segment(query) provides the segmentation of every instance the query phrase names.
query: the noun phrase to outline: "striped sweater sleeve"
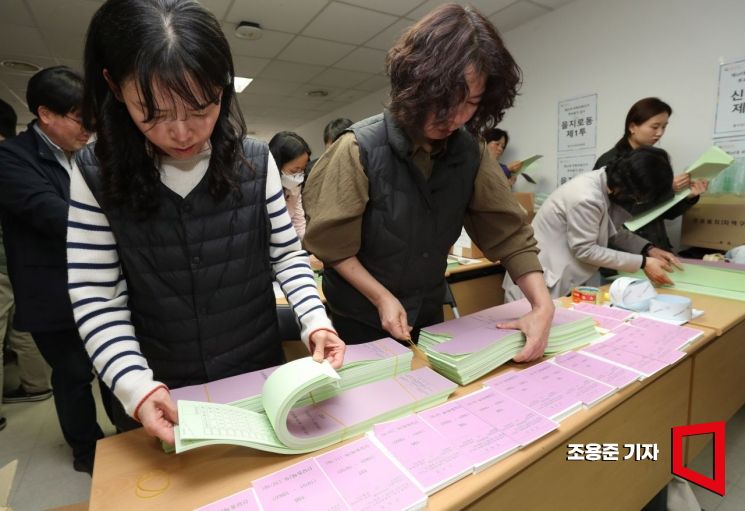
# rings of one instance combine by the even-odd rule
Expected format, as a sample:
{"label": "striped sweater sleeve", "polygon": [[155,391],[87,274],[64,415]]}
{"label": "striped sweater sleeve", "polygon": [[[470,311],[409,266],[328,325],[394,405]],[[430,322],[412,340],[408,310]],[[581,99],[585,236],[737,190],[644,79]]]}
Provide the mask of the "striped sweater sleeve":
{"label": "striped sweater sleeve", "polygon": [[163,384],[153,380],[153,374],[141,352],[130,317],[127,301],[127,285],[121,270],[115,239],[107,218],[83,178],[78,168],[74,167],[71,176],[70,202],[67,231],[68,288],[75,320],[86,349],[98,374],[120,400],[128,414],[135,417],[138,406],[146,396]]}
{"label": "striped sweater sleeve", "polygon": [[319,295],[310,265],[308,253],[302,249],[301,243],[293,226],[285,201],[278,169],[274,160],[269,153],[266,185],[267,211],[271,224],[270,247],[270,257],[275,278],[278,282],[301,324],[301,339],[307,346],[310,335],[318,329],[333,329]]}

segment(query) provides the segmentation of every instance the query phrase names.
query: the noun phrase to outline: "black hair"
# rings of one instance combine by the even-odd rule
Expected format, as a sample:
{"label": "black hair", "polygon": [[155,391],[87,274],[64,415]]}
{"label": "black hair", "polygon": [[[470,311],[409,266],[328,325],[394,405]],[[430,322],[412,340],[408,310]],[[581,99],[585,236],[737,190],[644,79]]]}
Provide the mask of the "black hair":
{"label": "black hair", "polygon": [[391,81],[389,109],[394,118],[412,135],[421,137],[427,117],[434,112],[436,124],[446,122],[454,110],[468,99],[469,90],[465,74],[470,69],[486,77],[485,89],[475,112],[466,124],[466,128],[474,134],[499,123],[506,109],[512,106],[521,81],[521,70],[507,49],[493,24],[482,14],[473,8],[450,3],[438,7],[408,29],[386,54],[386,71]]}
{"label": "black hair", "polygon": [[242,156],[242,140],[245,134],[245,124],[237,103],[233,83],[235,74],[229,45],[217,20],[211,12],[193,0],[108,0],[94,15],[88,30],[84,57],[86,84],[82,113],[85,128],[97,130],[96,154],[101,164],[105,198],[112,205],[129,207],[141,217],[146,217],[157,208],[156,192],[160,178],[152,148],[131,118],[124,103],[118,99],[104,78],[105,69],[117,89],[130,78],[141,92],[148,122],[154,119],[158,106],[152,90],[154,83],[173,103],[180,100],[195,110],[204,108],[210,103],[220,103],[220,113],[210,138],[211,156],[207,172],[209,191],[214,200],[221,200],[230,192],[238,193],[238,166],[245,161]]}
{"label": "black hair", "polygon": [[623,204],[652,205],[670,197],[672,193],[673,173],[668,154],[664,150],[654,147],[640,147],[627,153],[606,166],[607,184],[614,202]]}
{"label": "black hair", "polygon": [[285,131],[281,131],[274,135],[269,143],[269,149],[277,165],[278,169],[282,169],[285,164],[297,158],[303,154],[307,154],[310,159],[311,152],[310,148],[304,139],[295,132]]}
{"label": "black hair", "polygon": [[493,128],[484,130],[483,135],[484,140],[488,143],[494,141],[498,141],[504,138],[506,147],[509,141],[509,137],[508,133],[504,130],[497,128]]}
{"label": "black hair", "polygon": [[631,146],[628,140],[631,136],[631,132],[629,128],[630,124],[641,125],[651,118],[662,113],[667,113],[669,117],[672,113],[672,109],[670,105],[656,97],[646,97],[635,102],[627,113],[624,126],[624,134],[621,139],[617,142],[616,147],[625,150],[631,150]]}
{"label": "black hair", "polygon": [[17,115],[12,106],[0,98],[0,136],[6,139],[16,135]]}
{"label": "black hair", "polygon": [[329,122],[325,127],[323,133],[323,139],[325,144],[330,144],[336,141],[346,129],[352,126],[353,122],[347,118],[338,118]]}
{"label": "black hair", "polygon": [[38,107],[43,106],[57,114],[64,115],[80,109],[83,97],[83,78],[79,73],[66,66],[54,66],[43,69],[32,76],[28,82],[26,92],[26,99],[29,110],[34,116],[38,117]]}

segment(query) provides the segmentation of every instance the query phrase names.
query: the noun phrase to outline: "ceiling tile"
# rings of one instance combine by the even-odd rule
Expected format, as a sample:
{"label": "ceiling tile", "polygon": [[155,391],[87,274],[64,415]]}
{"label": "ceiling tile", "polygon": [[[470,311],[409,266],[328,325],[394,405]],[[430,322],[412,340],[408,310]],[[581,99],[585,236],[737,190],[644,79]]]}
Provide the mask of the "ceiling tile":
{"label": "ceiling tile", "polygon": [[362,7],[372,8],[377,11],[381,11],[387,13],[400,16],[407,13],[422,3],[422,0],[376,0],[375,2],[371,2],[368,0],[343,0],[348,4],[353,4]]}
{"label": "ceiling tile", "polygon": [[2,17],[3,23],[14,25],[31,26],[36,26],[25,3],[23,0],[3,0],[2,5]]}
{"label": "ceiling tile", "polygon": [[370,94],[368,91],[364,91],[352,89],[347,89],[339,92],[340,93],[333,94],[328,97],[331,101],[339,101],[349,103],[356,101],[361,98]]}
{"label": "ceiling tile", "polygon": [[2,71],[0,74],[0,82],[8,88],[13,90],[17,92],[26,88],[29,79],[31,78],[32,74],[19,74]]}
{"label": "ceiling tile", "polygon": [[45,29],[50,28],[60,31],[84,35],[88,27],[88,25],[94,13],[101,7],[100,3],[94,2],[87,0],[29,0],[27,3],[39,27]]}
{"label": "ceiling tile", "polygon": [[269,64],[272,60],[263,58],[240,56],[235,56],[234,54],[233,59],[235,71],[238,76],[250,77],[252,78],[258,76],[262,69]]}
{"label": "ceiling tile", "polygon": [[58,58],[57,60],[60,65],[64,65],[69,67],[81,73],[83,72],[83,64],[82,60],[74,59]]}
{"label": "ceiling tile", "polygon": [[64,32],[48,29],[42,29],[44,38],[54,57],[72,59],[82,60],[84,51],[85,39],[85,34],[76,34],[69,32]]}
{"label": "ceiling tile", "polygon": [[324,70],[324,66],[313,65],[274,60],[267,66],[266,66],[258,76],[262,78],[298,83],[302,83],[306,82]]}
{"label": "ceiling tile", "polygon": [[401,19],[388,28],[371,39],[365,42],[364,46],[381,50],[389,50],[407,28],[411,26],[414,22],[411,20],[405,19]]}
{"label": "ceiling tile", "polygon": [[[57,60],[49,56],[45,57],[24,55],[22,54],[10,54],[0,53],[0,61],[7,60],[11,60],[24,61],[30,63],[35,64],[43,68],[52,66],[57,65]],[[26,74],[24,73],[13,73],[16,74]],[[32,73],[27,75],[29,76],[34,73]]]}
{"label": "ceiling tile", "polygon": [[288,94],[296,90],[300,84],[283,81],[273,80],[262,78],[255,78],[245,90],[247,92],[251,95],[279,95]]}
{"label": "ceiling tile", "polygon": [[373,75],[369,73],[332,68],[328,68],[308,82],[312,84],[345,87],[352,87],[368,79]]}
{"label": "ceiling tile", "polygon": [[39,29],[28,27],[0,24],[0,48],[13,54],[24,56],[23,60],[32,60],[28,57],[35,56],[49,57],[50,55],[43,40]]}
{"label": "ceiling tile", "polygon": [[390,85],[390,81],[389,77],[384,75],[379,74],[374,76],[366,81],[355,85],[355,89],[365,90],[370,92],[379,90],[389,86]]}
{"label": "ceiling tile", "polygon": [[273,58],[281,51],[294,36],[283,32],[264,30],[261,38],[257,40],[248,40],[237,38],[234,32],[236,25],[231,23],[223,23],[222,28],[228,40],[233,54],[237,55],[254,57]]}
{"label": "ceiling tile", "polygon": [[225,19],[236,24],[241,21],[250,21],[259,23],[265,29],[298,33],[327,4],[327,0],[236,0]]}
{"label": "ceiling tile", "polygon": [[199,0],[199,4],[200,3],[214,14],[217,19],[221,21],[224,20],[229,6],[232,0]]}
{"label": "ceiling tile", "polygon": [[351,45],[299,36],[298,35],[282,52],[278,57],[283,60],[320,65],[331,65],[349,53],[355,47]]}
{"label": "ceiling tile", "polygon": [[519,1],[494,14],[489,18],[494,24],[500,32],[505,32],[542,15],[550,11],[546,8],[539,7],[535,4],[523,1]]}
{"label": "ceiling tile", "polygon": [[358,44],[369,39],[398,20],[394,16],[343,4],[333,2],[318,15],[302,33],[304,35],[342,42]]}
{"label": "ceiling tile", "polygon": [[375,73],[383,72],[385,65],[385,60],[386,52],[380,50],[365,48],[358,48],[336,64],[335,67],[354,70]]}
{"label": "ceiling tile", "polygon": [[556,9],[573,1],[574,0],[532,0],[533,2],[552,9]]}

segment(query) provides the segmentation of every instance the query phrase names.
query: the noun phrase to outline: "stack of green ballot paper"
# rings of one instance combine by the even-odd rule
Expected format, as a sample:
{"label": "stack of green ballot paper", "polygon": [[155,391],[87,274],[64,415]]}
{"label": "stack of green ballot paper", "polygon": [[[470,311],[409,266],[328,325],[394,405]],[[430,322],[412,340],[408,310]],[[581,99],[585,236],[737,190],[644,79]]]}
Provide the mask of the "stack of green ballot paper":
{"label": "stack of green ballot paper", "polygon": [[[709,263],[698,260],[681,259],[681,268],[673,268],[673,272],[665,274],[673,281],[675,290],[677,290],[736,300],[745,301],[745,272],[740,265],[729,265],[725,263]],[[634,273],[619,273],[623,275],[646,279],[644,272],[640,270]]]}
{"label": "stack of green ballot paper", "polygon": [[261,398],[266,415],[229,405],[182,400],[178,402],[179,425],[175,427],[175,449],[177,453],[199,447],[216,444],[231,444],[278,453],[293,454],[313,451],[344,440],[369,430],[374,424],[390,420],[443,403],[456,388],[455,384],[426,367],[356,387],[337,394],[329,399],[304,406],[297,405],[306,395],[315,394],[325,387],[338,384],[340,377],[326,361],[319,363],[309,357],[290,362],[276,369],[267,379],[263,387]]}
{"label": "stack of green ballot paper", "polygon": [[[516,319],[530,312],[531,306],[527,300],[523,299],[425,328],[420,332],[419,345],[426,353],[432,367],[441,374],[462,385],[470,383],[510,360],[524,348],[525,342],[524,334],[518,330],[496,328],[496,324]],[[550,332],[546,354],[561,353],[589,343],[600,337],[592,316],[557,307]]]}
{"label": "stack of green ballot paper", "polygon": [[[734,158],[716,146],[712,146],[703,153],[685,172],[691,175],[691,179],[698,180],[698,179],[711,180],[717,176],[720,172],[730,166],[734,162]],[[688,197],[690,190],[687,188],[678,192],[670,199],[628,220],[624,224],[628,230],[635,231],[651,222],[680,202]]]}
{"label": "stack of green ballot paper", "polygon": [[[372,342],[347,346],[343,365],[338,372],[340,378],[337,385],[325,387],[303,397],[297,405],[303,405],[326,399],[342,391],[385,378],[391,377],[411,370],[412,351],[390,338],[383,338]],[[281,366],[269,368],[206,383],[171,390],[171,396],[174,401],[187,400],[231,405],[247,410],[263,413],[262,389],[269,376]]]}

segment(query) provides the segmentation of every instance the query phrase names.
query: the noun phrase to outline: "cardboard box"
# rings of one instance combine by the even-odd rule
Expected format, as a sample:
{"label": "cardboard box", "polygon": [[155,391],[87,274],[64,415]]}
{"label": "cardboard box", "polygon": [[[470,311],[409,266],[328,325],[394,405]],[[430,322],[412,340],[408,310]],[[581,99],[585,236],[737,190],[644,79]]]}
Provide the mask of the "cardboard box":
{"label": "cardboard box", "polygon": [[475,259],[483,258],[484,256],[483,252],[474,244],[463,228],[461,234],[461,235],[454,245],[451,248],[450,253],[459,257],[463,257]]}
{"label": "cardboard box", "polygon": [[745,197],[730,195],[719,195],[713,196],[703,195],[699,202],[684,214],[681,231],[681,244],[691,246],[708,248],[725,251],[740,245],[745,245]]}
{"label": "cardboard box", "polygon": [[527,213],[527,222],[531,223],[534,216],[534,194],[526,192],[513,192],[513,194],[517,200]]}

